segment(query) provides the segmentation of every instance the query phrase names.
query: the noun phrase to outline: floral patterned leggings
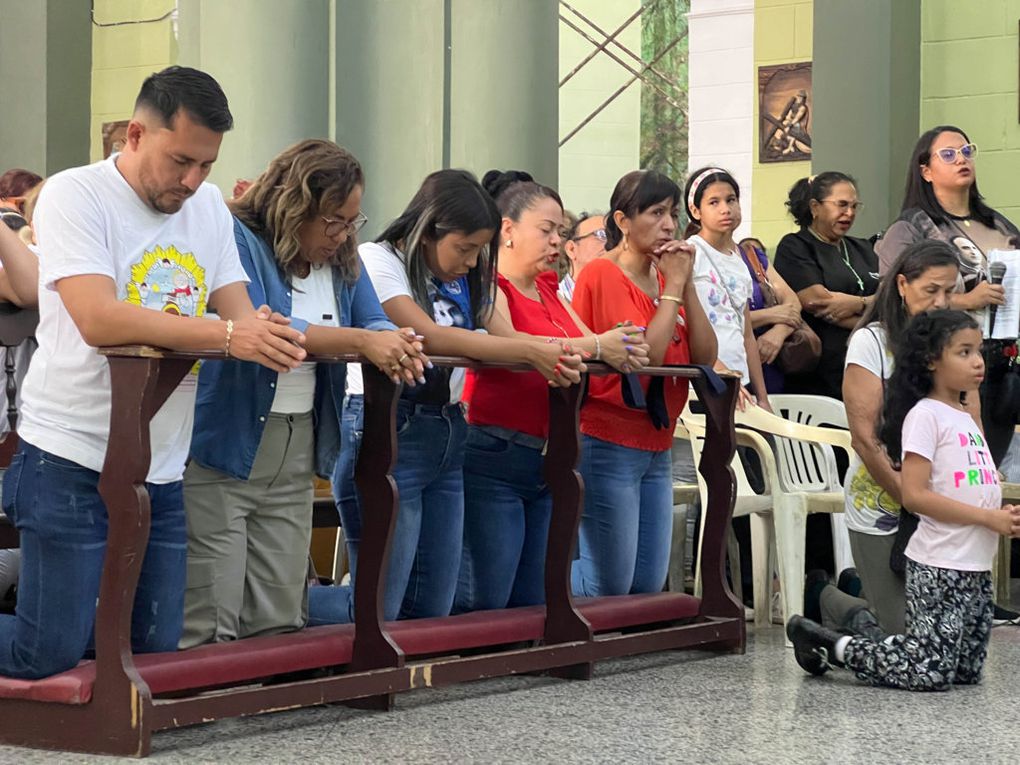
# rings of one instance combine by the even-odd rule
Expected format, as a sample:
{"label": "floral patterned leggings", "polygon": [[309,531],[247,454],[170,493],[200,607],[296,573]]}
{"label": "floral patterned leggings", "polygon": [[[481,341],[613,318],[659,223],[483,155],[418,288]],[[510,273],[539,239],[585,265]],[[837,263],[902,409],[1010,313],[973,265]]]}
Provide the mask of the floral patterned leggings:
{"label": "floral patterned leggings", "polygon": [[993,615],[991,574],[987,571],[960,571],[923,565],[908,559],[906,573],[906,634],[892,637],[888,642],[876,643],[865,638],[854,637],[845,648],[844,662],[859,678],[872,684],[917,691],[947,690],[954,684],[973,684],[979,682],[987,651]]}

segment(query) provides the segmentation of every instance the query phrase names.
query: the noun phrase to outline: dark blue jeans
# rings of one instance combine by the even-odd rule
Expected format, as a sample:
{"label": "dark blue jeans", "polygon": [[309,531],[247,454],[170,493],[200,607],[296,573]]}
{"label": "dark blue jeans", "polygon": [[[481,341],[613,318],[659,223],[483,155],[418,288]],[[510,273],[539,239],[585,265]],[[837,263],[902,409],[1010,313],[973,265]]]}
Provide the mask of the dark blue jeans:
{"label": "dark blue jeans", "polygon": [[[399,510],[391,544],[385,587],[384,615],[387,620],[449,615],[456,587],[461,551],[464,510],[463,466],[466,426],[461,405],[417,405],[402,399],[398,404],[397,420],[398,454],[392,475],[399,493]],[[349,396],[342,415],[341,451],[333,476],[333,489],[348,549],[351,571],[351,586],[315,587],[309,588],[309,625],[353,622],[353,591],[362,526],[361,507],[354,481],[354,472],[364,427],[363,396]]]}
{"label": "dark blue jeans", "polygon": [[581,446],[581,472],[585,486],[584,508],[579,531],[579,556],[572,566],[572,587],[575,595],[594,596],[657,592],[662,590],[667,576],[672,532],[672,484],[670,451],[654,452],[626,447],[583,435]]}
{"label": "dark blue jeans", "polygon": [[544,571],[548,532],[552,506],[551,496],[542,476],[543,457],[541,450],[498,436],[478,427],[470,426],[468,432],[464,474],[465,498],[464,548],[454,612],[462,612],[538,604],[545,602]]}
{"label": "dark blue jeans", "polygon": [[[39,449],[23,441],[3,479],[3,509],[20,532],[22,559],[16,616],[0,616],[0,675],[24,678],[40,678],[73,668],[91,645],[108,529],[108,514],[98,491],[99,473]],[[176,651],[182,628],[187,546],[181,482],[161,485],[147,484],[151,509],[151,527],[134,602],[131,633],[134,652]]]}

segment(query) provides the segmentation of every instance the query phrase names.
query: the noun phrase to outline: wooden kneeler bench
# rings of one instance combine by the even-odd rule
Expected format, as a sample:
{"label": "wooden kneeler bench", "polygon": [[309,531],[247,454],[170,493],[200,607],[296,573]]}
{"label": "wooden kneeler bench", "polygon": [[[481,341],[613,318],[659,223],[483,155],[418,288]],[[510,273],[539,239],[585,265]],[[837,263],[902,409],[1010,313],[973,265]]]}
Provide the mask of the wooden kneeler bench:
{"label": "wooden kneeler bench", "polygon": [[[389,709],[397,692],[517,673],[544,672],[563,678],[588,679],[599,659],[688,647],[743,653],[746,638],[743,612],[724,577],[725,541],[734,499],[734,481],[729,465],[735,450],[733,415],[739,379],[728,376],[723,394],[714,395],[695,366],[645,369],[651,375],[690,378],[706,406],[708,431],[700,470],[708,485],[708,508],[703,547],[703,598],[673,592],[584,599],[571,596],[570,568],[581,512],[584,485],[575,469],[579,453],[578,418],[582,386],[550,390],[550,435],[544,470],[553,498],[545,571],[546,605],[395,622],[382,621],[383,574],[398,506],[396,487],[389,473],[396,457],[395,411],[400,389],[369,364],[365,364],[365,428],[355,479],[366,507],[355,595],[355,624],[315,627],[298,632],[199,647],[181,652],[133,656],[130,644],[131,607],[149,531],[149,501],[144,485],[149,463],[149,421],[197,359],[223,359],[222,354],[168,352],[146,347],[104,348],[110,363],[113,401],[110,445],[99,483],[109,514],[109,535],[95,626],[96,658],[60,675],[32,682],[0,677],[0,743],[64,750],[140,756],[149,754],[152,732],[225,718],[341,701],[362,708]],[[479,367],[466,359],[432,358],[439,365]],[[311,357],[319,364],[358,361],[354,356]],[[612,374],[604,365],[592,364],[590,374]]]}

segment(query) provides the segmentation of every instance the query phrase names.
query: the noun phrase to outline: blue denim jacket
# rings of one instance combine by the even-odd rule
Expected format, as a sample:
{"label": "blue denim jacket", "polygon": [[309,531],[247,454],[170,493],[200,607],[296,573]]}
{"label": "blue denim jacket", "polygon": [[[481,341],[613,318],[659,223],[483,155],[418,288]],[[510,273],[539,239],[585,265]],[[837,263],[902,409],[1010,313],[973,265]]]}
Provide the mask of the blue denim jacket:
{"label": "blue denim jacket", "polygon": [[[242,481],[249,477],[276,391],[277,373],[253,361],[204,361],[199,374],[194,427],[191,446],[191,459]],[[331,476],[340,446],[340,417],[346,382],[346,364],[338,363],[317,365],[314,411],[315,419],[315,472],[327,480]],[[251,280],[247,288],[254,306],[265,304],[287,317],[292,309],[291,286],[279,268],[272,250],[264,241],[235,219],[235,236],[242,265]],[[383,311],[363,265],[355,284],[346,283],[335,269],[332,275],[341,326],[378,330],[396,329]],[[309,322],[298,317],[291,317],[291,326],[304,332]]]}

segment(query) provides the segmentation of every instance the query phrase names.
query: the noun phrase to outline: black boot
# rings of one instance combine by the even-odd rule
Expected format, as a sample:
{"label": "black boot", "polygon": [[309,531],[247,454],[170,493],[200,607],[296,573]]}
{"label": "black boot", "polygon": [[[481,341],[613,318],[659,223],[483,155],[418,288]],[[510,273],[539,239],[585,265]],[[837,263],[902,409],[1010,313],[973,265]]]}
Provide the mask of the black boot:
{"label": "black boot", "polygon": [[840,574],[838,579],[837,588],[845,593],[855,597],[861,598],[862,584],[856,568],[851,567],[843,570]]}
{"label": "black boot", "polygon": [[888,635],[881,628],[875,614],[868,608],[862,606],[850,610],[845,617],[842,626],[846,633],[865,637],[877,643],[884,641]]}
{"label": "black boot", "polygon": [[805,578],[804,589],[804,616],[812,620],[820,623],[822,619],[820,601],[822,591],[831,581],[827,572],[822,569],[815,569],[808,572]]}
{"label": "black boot", "polygon": [[786,632],[793,645],[797,662],[804,670],[813,675],[822,675],[832,666],[844,666],[835,660],[835,644],[843,635],[820,625],[799,615],[793,615],[787,625]]}

